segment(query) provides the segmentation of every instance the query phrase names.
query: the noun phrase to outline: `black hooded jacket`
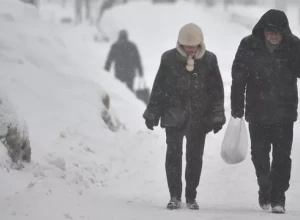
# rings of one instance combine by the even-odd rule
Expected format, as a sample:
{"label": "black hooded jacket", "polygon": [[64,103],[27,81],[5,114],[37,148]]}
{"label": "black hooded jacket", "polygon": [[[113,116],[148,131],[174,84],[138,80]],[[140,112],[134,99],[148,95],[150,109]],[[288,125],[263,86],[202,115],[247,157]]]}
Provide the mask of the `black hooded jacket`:
{"label": "black hooded jacket", "polygon": [[[300,42],[298,38],[292,34],[289,25],[288,20],[284,12],[277,10],[268,10],[261,18],[252,30],[252,34],[242,39],[234,60],[232,68],[231,106],[233,116],[240,117],[244,116],[244,107],[246,108],[245,120],[252,123],[267,124],[293,122],[297,120],[298,97],[297,84],[297,77],[300,77]],[[283,34],[283,39],[273,53],[269,52],[265,42],[264,31],[266,27],[273,27]],[[246,106],[244,106],[245,99],[245,91],[246,93]]]}

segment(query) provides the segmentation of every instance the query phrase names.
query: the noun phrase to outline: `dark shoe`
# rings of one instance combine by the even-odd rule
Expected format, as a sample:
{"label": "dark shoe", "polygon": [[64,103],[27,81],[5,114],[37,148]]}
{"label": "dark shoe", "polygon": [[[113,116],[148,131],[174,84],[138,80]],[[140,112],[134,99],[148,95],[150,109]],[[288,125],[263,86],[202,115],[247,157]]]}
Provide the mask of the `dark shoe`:
{"label": "dark shoe", "polygon": [[[272,192],[271,200],[272,212],[275,213],[284,213],[285,211],[284,209],[285,205],[285,201],[286,199],[284,191],[282,194],[282,192],[278,192],[274,191],[276,192]],[[283,207],[283,211],[282,209]],[[274,209],[276,210],[273,210]]]}
{"label": "dark shoe", "polygon": [[199,208],[199,206],[195,199],[187,199],[186,201],[186,205],[188,209],[194,210],[198,210]]}
{"label": "dark shoe", "polygon": [[167,209],[171,210],[178,209],[180,208],[181,204],[181,200],[176,198],[177,197],[172,197],[170,201],[167,205]]}
{"label": "dark shoe", "polygon": [[283,214],[287,211],[285,211],[285,207],[281,205],[276,205],[272,207],[272,213],[279,214]]}
{"label": "dark shoe", "polygon": [[271,205],[271,194],[269,192],[265,192],[259,191],[259,203],[260,207],[264,210],[266,210],[270,209]]}

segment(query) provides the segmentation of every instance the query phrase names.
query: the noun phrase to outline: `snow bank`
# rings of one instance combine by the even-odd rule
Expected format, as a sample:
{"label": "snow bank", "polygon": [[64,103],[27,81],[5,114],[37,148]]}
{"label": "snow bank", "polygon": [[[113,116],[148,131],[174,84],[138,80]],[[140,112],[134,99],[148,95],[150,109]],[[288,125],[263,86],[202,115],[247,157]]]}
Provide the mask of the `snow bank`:
{"label": "snow bank", "polygon": [[[0,24],[1,30],[6,30],[0,34],[0,86],[10,99],[16,110],[26,120],[30,132],[29,134],[33,151],[32,162],[24,168],[22,173],[5,169],[10,162],[6,156],[6,150],[1,143],[0,175],[2,188],[0,192],[1,198],[11,198],[17,189],[27,194],[27,185],[34,186],[39,185],[43,189],[52,187],[42,185],[50,182],[59,188],[65,188],[71,185],[71,191],[82,194],[85,189],[112,187],[117,179],[124,175],[138,170],[133,161],[139,161],[141,152],[139,143],[143,142],[148,143],[149,138],[139,128],[144,127],[142,115],[145,105],[134,96],[125,85],[116,80],[113,74],[106,73],[101,69],[102,63],[98,50],[100,46],[84,38],[84,29],[62,26],[40,19],[40,15],[32,6],[23,4],[17,0],[0,0]],[[151,149],[141,147],[141,150],[148,153]],[[32,10],[34,15],[28,15],[28,11]],[[110,106],[105,101],[109,97]],[[128,155],[128,161],[124,156]],[[38,195],[43,198],[42,194]]]}
{"label": "snow bank", "polygon": [[0,137],[5,137],[8,131],[8,127],[12,127],[17,129],[18,133],[19,133],[25,136],[23,137],[28,137],[29,134],[27,125],[26,124],[25,120],[18,115],[13,105],[8,99],[4,91],[0,89]]}
{"label": "snow bank", "polygon": [[[69,41],[64,39],[64,28],[39,19],[39,13],[34,7],[22,3],[16,0],[0,0],[0,28],[5,31],[0,34],[0,87],[8,96],[13,105],[8,102],[5,96],[1,93],[2,102],[1,117],[1,133],[6,133],[6,124],[12,124],[18,128],[21,134],[30,135],[33,151],[33,165],[40,161],[44,161],[43,157],[54,151],[58,158],[68,157],[69,147],[64,151],[63,156],[58,154],[56,148],[59,144],[71,146],[75,141],[78,147],[93,152],[101,142],[101,148],[105,149],[108,143],[103,140],[99,141],[104,137],[113,138],[111,131],[115,132],[126,127],[126,123],[119,119],[115,106],[125,104],[122,110],[131,107],[127,102],[126,97],[121,96],[131,93],[110,75],[110,93],[106,92],[100,85],[84,74],[90,72],[90,64],[84,62],[86,54],[81,54],[81,49],[89,50],[79,44],[84,44],[81,39],[75,38]],[[83,139],[98,139],[88,146]],[[105,106],[104,98],[109,96],[110,106]],[[117,87],[123,87],[124,94],[119,94]],[[26,129],[26,124],[22,119],[26,120],[30,133]],[[100,70],[95,79],[100,80]],[[131,95],[133,102],[140,103]],[[96,76],[96,67],[93,74]],[[133,109],[132,114],[137,114]],[[61,143],[57,143],[61,140],[65,141]],[[76,156],[81,158],[80,153]],[[51,159],[48,163],[53,164]],[[116,97],[120,99],[118,103]],[[57,160],[54,159],[56,165]],[[76,50],[76,55],[73,54]]]}
{"label": "snow bank", "polygon": [[8,153],[14,163],[12,165],[16,168],[22,168],[22,164],[19,163],[22,159],[29,162],[31,158],[31,149],[29,137],[29,133],[27,125],[25,120],[15,111],[15,107],[10,102],[7,97],[4,91],[0,90],[0,141],[7,147]]}

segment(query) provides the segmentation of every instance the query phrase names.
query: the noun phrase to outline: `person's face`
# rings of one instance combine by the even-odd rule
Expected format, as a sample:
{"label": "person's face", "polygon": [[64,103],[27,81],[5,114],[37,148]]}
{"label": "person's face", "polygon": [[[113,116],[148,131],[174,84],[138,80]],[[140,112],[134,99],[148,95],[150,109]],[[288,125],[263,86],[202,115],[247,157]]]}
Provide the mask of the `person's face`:
{"label": "person's face", "polygon": [[279,44],[282,40],[282,33],[278,32],[274,32],[266,30],[264,31],[266,32],[264,32],[266,40],[268,40],[271,44],[275,45]]}
{"label": "person's face", "polygon": [[183,46],[183,48],[185,52],[188,56],[193,56],[197,51],[199,47],[197,46]]}

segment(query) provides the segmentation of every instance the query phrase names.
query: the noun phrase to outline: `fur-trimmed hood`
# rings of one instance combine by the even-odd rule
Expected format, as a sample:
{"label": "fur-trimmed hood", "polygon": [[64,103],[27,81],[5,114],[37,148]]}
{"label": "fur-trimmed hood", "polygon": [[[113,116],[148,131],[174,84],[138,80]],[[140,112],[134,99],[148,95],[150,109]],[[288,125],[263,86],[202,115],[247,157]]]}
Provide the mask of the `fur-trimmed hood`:
{"label": "fur-trimmed hood", "polygon": [[[194,23],[190,23],[185,25],[180,29],[178,37],[177,46],[176,45],[177,50],[182,56],[187,58],[187,67],[186,67],[188,71],[193,71],[194,69],[194,59],[201,59],[204,55],[206,50],[206,46],[205,46],[203,33],[200,27]],[[199,48],[195,55],[192,57],[188,57],[183,48],[183,46],[198,46]]]}

